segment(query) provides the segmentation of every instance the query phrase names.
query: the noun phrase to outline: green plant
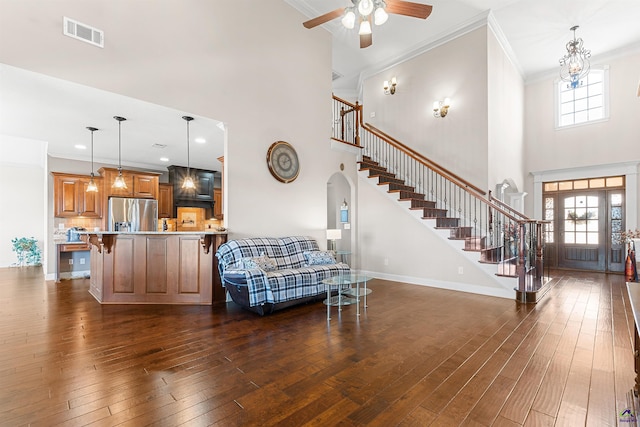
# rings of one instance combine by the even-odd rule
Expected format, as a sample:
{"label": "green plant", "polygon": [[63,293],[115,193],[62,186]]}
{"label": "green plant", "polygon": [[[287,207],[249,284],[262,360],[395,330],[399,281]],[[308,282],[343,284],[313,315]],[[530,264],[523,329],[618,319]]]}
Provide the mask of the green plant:
{"label": "green plant", "polygon": [[13,246],[13,250],[16,254],[18,259],[18,264],[22,266],[25,265],[41,265],[41,253],[36,240],[34,237],[29,238],[25,237],[21,238],[15,238],[11,240]]}

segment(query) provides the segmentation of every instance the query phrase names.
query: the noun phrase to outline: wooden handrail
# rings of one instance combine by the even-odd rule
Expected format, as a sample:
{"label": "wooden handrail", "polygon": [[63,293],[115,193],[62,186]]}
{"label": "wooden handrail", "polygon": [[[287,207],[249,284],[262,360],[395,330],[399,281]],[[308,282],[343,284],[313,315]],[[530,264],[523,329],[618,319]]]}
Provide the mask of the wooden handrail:
{"label": "wooden handrail", "polygon": [[505,208],[521,217],[525,220],[531,220],[530,218],[520,212],[517,211],[505,203],[500,200],[493,197],[491,191],[489,191],[488,200],[493,203]]}
{"label": "wooden handrail", "polygon": [[368,123],[363,123],[363,127],[369,131],[414,159],[422,163],[431,169],[438,172],[443,176],[461,187],[471,189],[483,196],[486,195],[486,192],[434,162],[380,130]]}
{"label": "wooden handrail", "polygon": [[345,104],[355,109],[355,108],[359,108],[361,106],[358,104],[354,104],[341,98],[334,95],[332,95],[333,99],[340,102]]}

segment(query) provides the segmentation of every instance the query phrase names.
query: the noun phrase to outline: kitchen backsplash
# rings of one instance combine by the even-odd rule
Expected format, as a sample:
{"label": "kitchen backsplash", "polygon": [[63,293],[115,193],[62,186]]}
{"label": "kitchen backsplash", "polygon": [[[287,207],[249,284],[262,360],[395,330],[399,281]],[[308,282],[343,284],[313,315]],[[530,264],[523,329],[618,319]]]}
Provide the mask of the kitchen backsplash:
{"label": "kitchen backsplash", "polygon": [[101,228],[101,219],[87,218],[54,218],[54,228],[53,237],[54,241],[67,241],[67,232],[69,228],[74,227],[80,227],[85,228],[88,230],[94,230],[97,226],[97,228]]}

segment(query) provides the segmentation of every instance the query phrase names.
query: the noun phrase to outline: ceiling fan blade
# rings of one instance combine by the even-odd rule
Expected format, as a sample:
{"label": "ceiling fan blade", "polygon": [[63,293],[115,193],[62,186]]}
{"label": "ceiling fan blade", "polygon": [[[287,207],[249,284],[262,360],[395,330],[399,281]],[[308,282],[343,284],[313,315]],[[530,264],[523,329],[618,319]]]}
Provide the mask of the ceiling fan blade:
{"label": "ceiling fan blade", "polygon": [[366,48],[372,45],[372,34],[362,34],[364,35],[360,35],[360,48]]}
{"label": "ceiling fan blade", "polygon": [[307,21],[303,23],[303,27],[310,29],[323,24],[340,16],[345,12],[345,8],[340,8],[333,11],[317,17]]}
{"label": "ceiling fan blade", "polygon": [[387,5],[385,9],[387,13],[391,13],[396,14],[425,19],[431,14],[433,6],[429,5],[411,2],[400,0],[386,0]]}

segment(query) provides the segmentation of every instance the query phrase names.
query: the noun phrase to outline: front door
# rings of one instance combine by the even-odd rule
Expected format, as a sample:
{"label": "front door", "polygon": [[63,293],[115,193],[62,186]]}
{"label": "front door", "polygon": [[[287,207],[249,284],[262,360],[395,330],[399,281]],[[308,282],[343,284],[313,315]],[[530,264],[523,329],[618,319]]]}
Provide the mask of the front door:
{"label": "front door", "polygon": [[546,227],[546,242],[545,257],[548,265],[563,268],[610,272],[623,272],[625,252],[620,233],[624,230],[624,177],[607,177],[582,180],[545,183],[544,204],[544,219],[551,221]]}
{"label": "front door", "polygon": [[558,267],[565,268],[604,271],[606,266],[605,257],[605,239],[606,225],[605,214],[606,198],[603,190],[577,193],[563,193],[559,199],[560,205],[557,211],[560,237],[558,241]]}

